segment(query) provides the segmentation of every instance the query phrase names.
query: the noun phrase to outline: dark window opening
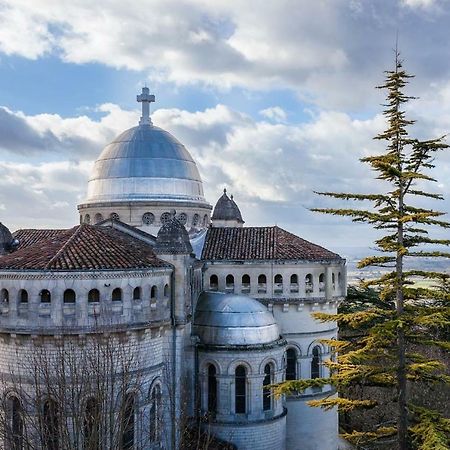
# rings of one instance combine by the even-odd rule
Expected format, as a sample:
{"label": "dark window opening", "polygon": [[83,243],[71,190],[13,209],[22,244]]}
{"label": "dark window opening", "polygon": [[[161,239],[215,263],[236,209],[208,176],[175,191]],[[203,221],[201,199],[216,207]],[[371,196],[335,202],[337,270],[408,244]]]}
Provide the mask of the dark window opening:
{"label": "dark window opening", "polygon": [[119,288],[115,288],[112,292],[112,301],[122,301],[122,290]]}
{"label": "dark window opening", "polygon": [[263,410],[266,411],[270,410],[272,406],[271,404],[272,402],[271,390],[268,386],[272,384],[272,373],[271,366],[270,364],[266,364],[264,370],[264,374],[265,374],[263,382]]}
{"label": "dark window opening", "polygon": [[208,368],[208,412],[215,415],[217,408],[217,386],[216,369],[214,365],[210,364]]}
{"label": "dark window opening", "polygon": [[286,380],[296,380],[297,378],[297,355],[295,349],[291,348],[289,348],[286,352]]}
{"label": "dark window opening", "polygon": [[235,371],[235,414],[246,414],[246,370],[244,366],[238,366]]}
{"label": "dark window opening", "polygon": [[99,290],[95,289],[93,289],[89,291],[88,296],[88,303],[98,303],[100,300],[100,294]]}
{"label": "dark window opening", "polygon": [[75,303],[76,299],[76,295],[74,290],[70,289],[68,289],[64,291],[63,300],[64,303]]}

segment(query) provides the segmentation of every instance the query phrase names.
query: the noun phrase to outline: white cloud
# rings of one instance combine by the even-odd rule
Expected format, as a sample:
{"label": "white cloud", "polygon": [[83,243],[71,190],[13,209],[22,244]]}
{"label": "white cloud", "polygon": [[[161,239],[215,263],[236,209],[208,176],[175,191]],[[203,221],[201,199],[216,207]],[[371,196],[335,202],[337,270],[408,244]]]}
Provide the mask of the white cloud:
{"label": "white cloud", "polygon": [[259,113],[263,116],[267,118],[276,122],[282,122],[286,121],[287,117],[286,113],[282,108],[278,106],[273,106],[275,107],[271,107],[261,110]]}

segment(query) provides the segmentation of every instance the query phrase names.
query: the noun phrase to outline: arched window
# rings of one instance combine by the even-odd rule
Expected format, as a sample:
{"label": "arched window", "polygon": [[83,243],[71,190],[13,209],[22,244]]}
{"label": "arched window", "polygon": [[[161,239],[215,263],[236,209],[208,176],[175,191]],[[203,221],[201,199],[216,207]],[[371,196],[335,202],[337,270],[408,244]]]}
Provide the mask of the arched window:
{"label": "arched window", "polygon": [[267,280],[266,275],[262,274],[261,273],[258,277],[258,293],[265,293],[267,288]]}
{"label": "arched window", "polygon": [[235,368],[235,414],[246,414],[246,370],[244,366],[240,365]]}
{"label": "arched window", "polygon": [[24,427],[22,406],[19,399],[15,396],[11,396],[8,400],[10,417],[9,426],[5,437],[5,441],[10,445],[6,446],[12,450],[22,450],[23,448]]}
{"label": "arched window", "polygon": [[157,297],[157,286],[152,286],[151,291],[151,299],[156,299]]}
{"label": "arched window", "polygon": [[200,220],[200,216],[198,214],[194,214],[192,221],[192,226],[198,226]]}
{"label": "arched window", "polygon": [[86,224],[90,224],[91,220],[90,216],[91,215],[87,214],[86,213],[84,221]]}
{"label": "arched window", "polygon": [[136,287],[135,289],[134,287],[133,294],[133,300],[140,300],[141,298],[141,289],[140,287]]}
{"label": "arched window", "polygon": [[211,414],[215,414],[217,410],[217,387],[216,368],[213,364],[209,364],[208,369],[208,412]]}
{"label": "arched window", "polygon": [[234,289],[234,276],[230,274],[226,276],[226,290],[233,291]]}
{"label": "arched window", "polygon": [[110,217],[111,220],[118,221],[120,220],[120,217],[118,213],[114,212],[112,212],[109,217]]}
{"label": "arched window", "polygon": [[295,293],[299,292],[298,277],[298,275],[296,274],[292,274],[290,278],[290,291],[291,293]]}
{"label": "arched window", "polygon": [[162,407],[161,402],[162,398],[161,391],[161,386],[157,383],[152,389],[150,396],[150,407],[149,422],[150,442],[155,443],[160,442],[161,438],[162,416]]}
{"label": "arched window", "polygon": [[59,425],[58,408],[56,402],[53,400],[49,399],[45,401],[43,408],[43,418],[42,420],[44,447],[47,450],[59,450]]}
{"label": "arched window", "polygon": [[213,291],[217,291],[218,289],[218,276],[214,274],[210,276],[209,287],[209,289]]}
{"label": "arched window", "polygon": [[208,220],[208,215],[205,214],[203,218],[203,226],[207,227],[206,226],[208,225],[209,218]]}
{"label": "arched window", "polygon": [[270,364],[266,364],[264,368],[264,373],[265,375],[263,381],[263,410],[266,411],[270,410],[272,407],[272,401],[271,390],[268,386],[272,384],[273,382],[273,374],[272,365]]}
{"label": "arched window", "polygon": [[335,279],[335,273],[332,273],[332,286],[334,290],[336,288]]}
{"label": "arched window", "polygon": [[133,394],[129,393],[125,397],[123,406],[122,417],[121,432],[122,430],[122,450],[131,450],[134,448],[135,434],[135,399]]}
{"label": "arched window", "polygon": [[70,289],[68,289],[64,291],[63,300],[64,303],[75,303],[76,299],[76,295],[74,290]]}
{"label": "arched window", "polygon": [[147,212],[143,214],[142,219],[142,223],[145,225],[150,225],[154,223],[155,217],[151,212]]}
{"label": "arched window", "polygon": [[321,354],[321,350],[319,346],[315,346],[312,351],[311,370],[311,378],[320,378],[320,372]]}
{"label": "arched window", "polygon": [[322,292],[325,290],[325,274],[323,273],[322,272],[319,276],[319,291]]}
{"label": "arched window", "polygon": [[49,291],[45,289],[40,292],[41,303],[50,303],[51,301],[51,296],[50,291]]}
{"label": "arched window", "polygon": [[21,289],[19,292],[19,302],[22,303],[28,303],[28,293],[25,289]]}
{"label": "arched window", "polygon": [[164,289],[164,296],[165,298],[169,297],[170,293],[170,289],[169,284],[165,284]]}
{"label": "arched window", "polygon": [[100,300],[100,293],[98,289],[91,289],[88,293],[88,303],[98,303]]}
{"label": "arched window", "polygon": [[313,283],[313,279],[312,274],[307,274],[305,277],[305,292],[308,293],[312,293],[314,289]]}
{"label": "arched window", "polygon": [[119,288],[115,288],[112,292],[112,301],[122,301],[122,290]]}
{"label": "arched window", "polygon": [[296,380],[297,378],[297,354],[295,349],[293,348],[288,348],[286,352],[286,372],[285,379],[288,380]]}
{"label": "arched window", "polygon": [[83,446],[84,450],[100,450],[100,409],[98,401],[93,398],[87,400],[86,404],[84,422],[84,444]]}
{"label": "arched window", "polygon": [[251,289],[250,278],[251,277],[247,274],[244,274],[242,277],[242,292],[245,293],[249,293]]}
{"label": "arched window", "polygon": [[96,224],[97,224],[103,221],[104,219],[103,220],[103,215],[100,213],[96,213],[94,219]]}
{"label": "arched window", "polygon": [[341,287],[342,285],[342,279],[341,272],[338,272],[338,286]]}
{"label": "arched window", "polygon": [[8,303],[9,301],[9,291],[6,289],[2,289],[0,292],[0,301]]}
{"label": "arched window", "polygon": [[277,293],[282,293],[283,291],[283,278],[281,274],[277,274],[274,278],[274,292]]}

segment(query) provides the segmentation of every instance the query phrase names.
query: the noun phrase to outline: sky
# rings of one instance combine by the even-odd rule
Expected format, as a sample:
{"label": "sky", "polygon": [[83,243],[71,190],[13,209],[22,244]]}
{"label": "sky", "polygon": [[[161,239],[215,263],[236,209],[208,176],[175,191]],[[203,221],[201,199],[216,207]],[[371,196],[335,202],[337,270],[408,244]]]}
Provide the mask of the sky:
{"label": "sky", "polygon": [[[214,205],[225,186],[239,205],[247,225],[277,225],[329,248],[369,246],[374,236],[366,226],[350,224],[347,219],[325,216],[309,211],[313,207],[340,206],[331,200],[315,195],[315,191],[372,192],[383,188],[358,158],[383,150],[382,144],[372,138],[386,127],[382,113],[383,91],[375,88],[383,82],[383,72],[393,68],[396,41],[406,69],[415,76],[407,88],[407,93],[419,98],[408,103],[408,114],[418,122],[409,131],[419,138],[435,137],[450,133],[450,0],[263,0],[142,0],[130,3],[119,0],[0,0],[0,221],[13,230],[20,228],[57,228],[74,226],[79,221],[76,205],[84,200],[90,170],[101,149],[122,131],[136,125],[141,112],[135,98],[145,84],[157,96],[152,108],[152,123],[169,131],[187,147],[199,166],[207,200]],[[432,207],[450,212],[450,156],[446,153],[437,157],[433,189],[448,198]]]}

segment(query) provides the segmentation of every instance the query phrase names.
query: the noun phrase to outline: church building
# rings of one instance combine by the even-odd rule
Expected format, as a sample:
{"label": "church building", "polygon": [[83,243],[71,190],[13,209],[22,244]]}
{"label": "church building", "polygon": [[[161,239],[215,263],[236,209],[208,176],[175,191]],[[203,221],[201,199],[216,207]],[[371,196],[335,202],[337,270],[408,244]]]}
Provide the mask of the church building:
{"label": "church building", "polygon": [[[81,223],[68,229],[22,229],[12,232],[0,222],[0,383],[2,448],[20,449],[33,448],[51,449],[178,449],[199,448],[253,450],[338,450],[338,412],[309,407],[307,401],[337,394],[329,385],[278,398],[271,395],[270,384],[288,380],[329,376],[324,361],[330,358],[330,350],[321,340],[337,338],[336,323],[320,323],[311,316],[315,312],[334,313],[346,294],[346,272],[345,259],[278,226],[246,226],[239,205],[239,192],[235,198],[224,189],[213,208],[205,198],[200,173],[188,150],[171,134],[152,124],[149,106],[155,99],[146,86],[137,97],[143,112],[138,125],[122,133],[104,148],[94,165],[87,187],[86,199],[78,206]],[[192,429],[201,430],[202,447],[196,447],[186,439]]]}

